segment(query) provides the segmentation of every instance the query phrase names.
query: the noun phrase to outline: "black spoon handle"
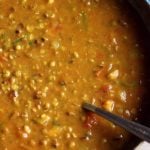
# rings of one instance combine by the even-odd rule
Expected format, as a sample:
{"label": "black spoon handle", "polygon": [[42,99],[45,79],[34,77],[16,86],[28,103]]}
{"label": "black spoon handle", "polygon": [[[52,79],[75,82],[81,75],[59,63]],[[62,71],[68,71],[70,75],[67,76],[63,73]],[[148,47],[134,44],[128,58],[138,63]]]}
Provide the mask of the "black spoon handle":
{"label": "black spoon handle", "polygon": [[150,0],[128,0],[130,4],[134,7],[143,20],[146,26],[150,33]]}
{"label": "black spoon handle", "polygon": [[133,121],[128,120],[120,117],[111,113],[101,109],[93,105],[86,103],[84,103],[83,106],[83,108],[87,110],[95,113],[99,115],[100,116],[101,116],[117,125],[125,129],[129,132],[133,134],[141,139],[146,141],[149,142],[150,142],[150,128],[147,127]]}

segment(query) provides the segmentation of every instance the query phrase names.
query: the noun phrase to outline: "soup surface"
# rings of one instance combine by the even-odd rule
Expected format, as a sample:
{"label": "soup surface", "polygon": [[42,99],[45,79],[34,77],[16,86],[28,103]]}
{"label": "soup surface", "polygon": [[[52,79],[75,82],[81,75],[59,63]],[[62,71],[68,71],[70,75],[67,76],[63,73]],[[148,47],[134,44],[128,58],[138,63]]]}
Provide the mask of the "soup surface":
{"label": "soup surface", "polygon": [[143,82],[144,71],[142,66],[144,57],[141,51],[144,49],[139,40],[137,23],[129,9],[122,0],[11,0],[0,0],[0,117],[0,150],[99,150],[106,150],[121,149],[124,143],[128,140],[129,136],[124,130],[105,120],[93,114],[82,110],[82,103],[85,101],[96,105],[125,118],[130,119],[137,119],[137,113],[140,108],[140,101],[144,91]]}

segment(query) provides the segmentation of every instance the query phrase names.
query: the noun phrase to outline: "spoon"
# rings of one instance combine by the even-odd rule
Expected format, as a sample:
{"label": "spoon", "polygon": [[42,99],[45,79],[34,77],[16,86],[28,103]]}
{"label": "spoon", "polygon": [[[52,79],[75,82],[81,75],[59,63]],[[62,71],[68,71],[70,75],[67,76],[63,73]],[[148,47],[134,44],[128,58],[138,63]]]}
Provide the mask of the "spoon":
{"label": "spoon", "polygon": [[150,142],[150,128],[147,127],[136,122],[125,119],[109,112],[95,106],[91,104],[87,103],[83,103],[83,108],[96,114],[103,117],[104,118],[125,129],[129,132],[141,139],[146,141],[149,142]]}
{"label": "spoon", "polygon": [[128,1],[135,9],[141,17],[146,26],[150,33],[150,0],[128,0]]}

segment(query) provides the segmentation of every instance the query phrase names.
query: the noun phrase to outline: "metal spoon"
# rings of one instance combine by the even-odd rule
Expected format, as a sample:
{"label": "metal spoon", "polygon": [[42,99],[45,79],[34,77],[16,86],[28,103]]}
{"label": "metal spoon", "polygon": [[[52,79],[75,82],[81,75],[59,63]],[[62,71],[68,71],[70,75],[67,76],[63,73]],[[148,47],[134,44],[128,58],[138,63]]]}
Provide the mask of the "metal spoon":
{"label": "metal spoon", "polygon": [[136,10],[141,17],[146,26],[150,33],[150,0],[128,0],[128,1]]}
{"label": "metal spoon", "polygon": [[149,142],[150,142],[150,128],[149,128],[145,126],[140,124],[133,121],[128,120],[120,117],[104,110],[93,105],[88,103],[83,103],[83,106],[82,107],[87,110],[97,114],[97,115],[101,116],[117,125],[125,129],[129,132],[141,139],[146,141]]}

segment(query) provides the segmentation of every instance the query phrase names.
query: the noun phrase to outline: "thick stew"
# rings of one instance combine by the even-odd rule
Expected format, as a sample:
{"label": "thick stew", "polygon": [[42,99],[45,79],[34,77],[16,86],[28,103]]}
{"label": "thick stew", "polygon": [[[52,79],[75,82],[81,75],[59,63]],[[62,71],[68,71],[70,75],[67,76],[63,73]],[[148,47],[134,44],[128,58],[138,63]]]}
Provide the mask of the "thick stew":
{"label": "thick stew", "polygon": [[140,38],[137,33],[139,28],[137,21],[132,14],[130,8],[126,5],[124,0],[11,0],[0,0],[0,150],[112,150],[121,149],[126,141],[128,141],[130,135],[122,129],[98,116],[82,110],[82,103],[86,101],[125,118],[134,120],[138,119],[137,114],[140,109],[141,99],[145,91],[143,81],[144,74],[143,63],[144,62],[143,47],[140,42]]}

